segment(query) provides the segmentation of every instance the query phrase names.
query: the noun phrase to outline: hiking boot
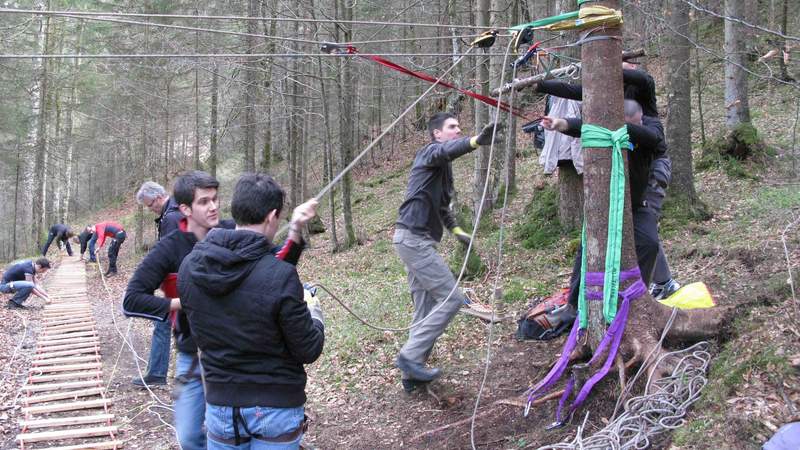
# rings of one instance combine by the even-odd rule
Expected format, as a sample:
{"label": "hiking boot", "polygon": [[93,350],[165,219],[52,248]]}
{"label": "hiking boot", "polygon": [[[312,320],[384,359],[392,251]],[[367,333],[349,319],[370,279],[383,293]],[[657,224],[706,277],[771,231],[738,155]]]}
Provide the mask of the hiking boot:
{"label": "hiking boot", "polygon": [[409,376],[409,379],[419,382],[429,382],[437,378],[441,375],[441,370],[437,368],[428,369],[421,364],[409,361],[400,355],[398,355],[396,361],[396,365],[404,374]]}
{"label": "hiking boot", "polygon": [[662,283],[651,283],[650,288],[650,293],[652,297],[656,300],[662,300],[668,298],[682,286],[672,278],[666,282]]}
{"label": "hiking boot", "polygon": [[419,388],[420,389],[424,388],[429,382],[411,379],[401,379],[401,381],[403,388],[406,393],[412,393]]}
{"label": "hiking boot", "polygon": [[166,377],[162,377],[149,375],[147,375],[143,378],[136,377],[132,379],[132,384],[138,387],[143,388],[147,385],[148,386],[163,385],[167,385]]}
{"label": "hiking boot", "polygon": [[115,269],[113,270],[109,269],[104,275],[104,276],[109,277],[111,277],[117,274],[117,270]]}
{"label": "hiking boot", "polygon": [[12,309],[28,309],[25,305],[18,303],[10,299],[7,303],[6,307]]}

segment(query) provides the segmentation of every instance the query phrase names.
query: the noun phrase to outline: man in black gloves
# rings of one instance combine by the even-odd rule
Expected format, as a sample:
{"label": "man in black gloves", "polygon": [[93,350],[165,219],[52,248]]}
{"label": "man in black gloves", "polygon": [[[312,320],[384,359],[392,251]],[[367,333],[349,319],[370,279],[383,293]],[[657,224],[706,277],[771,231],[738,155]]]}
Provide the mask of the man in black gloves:
{"label": "man in black gloves", "polygon": [[393,242],[395,249],[405,265],[408,275],[408,281],[414,304],[413,324],[407,341],[397,356],[396,363],[403,373],[401,379],[404,389],[408,392],[439,377],[442,372],[437,368],[426,368],[425,364],[438,337],[442,334],[465,300],[463,293],[456,286],[456,281],[447,264],[435,250],[443,235],[443,224],[461,243],[469,243],[471,236],[459,228],[450,207],[454,189],[451,161],[472,151],[483,145],[490,145],[494,134],[495,126],[491,124],[484,127],[478,136],[462,138],[458,120],[451,113],[436,113],[429,119],[428,128],[432,142],[417,152],[411,170],[405,200],[400,207]]}
{"label": "man in black gloves", "polygon": [[[304,412],[306,377],[304,365],[314,362],[321,354],[324,342],[324,326],[321,308],[314,298],[307,302],[295,267],[271,252],[273,239],[278,229],[285,193],[270,176],[259,174],[244,174],[236,185],[231,204],[231,212],[236,223],[236,230],[213,229],[182,262],[178,276],[181,307],[186,314],[195,341],[201,352],[200,360],[203,370],[206,401],[205,421],[209,450],[237,448],[297,448],[305,430]],[[290,226],[289,236],[299,236],[301,228],[315,215],[316,201],[312,200],[295,209]]]}

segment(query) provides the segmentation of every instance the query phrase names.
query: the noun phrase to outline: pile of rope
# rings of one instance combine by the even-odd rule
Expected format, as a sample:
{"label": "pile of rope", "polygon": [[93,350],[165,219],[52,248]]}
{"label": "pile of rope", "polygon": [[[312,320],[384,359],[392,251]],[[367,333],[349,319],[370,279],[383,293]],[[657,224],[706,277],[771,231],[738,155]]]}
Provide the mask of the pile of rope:
{"label": "pile of rope", "polygon": [[663,354],[656,362],[654,373],[659,373],[658,367],[666,360],[676,363],[670,375],[653,381],[652,376],[648,377],[644,395],[629,399],[626,403],[626,410],[619,416],[605,427],[589,437],[582,437],[586,421],[578,428],[576,437],[572,441],[540,447],[539,450],[559,449],[568,450],[608,450],[644,449],[650,446],[650,439],[664,432],[676,429],[684,425],[688,408],[699,398],[701,391],[707,383],[706,373],[710,362],[709,343],[704,341],[685,349]]}

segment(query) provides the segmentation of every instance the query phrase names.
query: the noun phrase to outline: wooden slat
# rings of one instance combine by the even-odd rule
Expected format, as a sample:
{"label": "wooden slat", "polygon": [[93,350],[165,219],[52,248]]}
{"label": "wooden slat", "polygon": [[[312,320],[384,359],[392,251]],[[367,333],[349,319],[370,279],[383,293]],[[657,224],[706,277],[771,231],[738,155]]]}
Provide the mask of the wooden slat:
{"label": "wooden slat", "polygon": [[44,324],[46,328],[47,327],[62,325],[77,323],[82,323],[93,319],[93,315],[83,315],[61,319],[55,320],[45,320]]}
{"label": "wooden slat", "polygon": [[36,353],[39,354],[44,354],[53,352],[57,351],[77,349],[85,348],[90,347],[97,347],[99,342],[96,339],[95,341],[64,344],[55,345],[43,347],[38,347]]}
{"label": "wooden slat", "polygon": [[53,341],[51,340],[45,340],[37,342],[37,348],[45,348],[54,346],[71,344],[91,342],[99,343],[99,339],[98,336],[87,336],[85,337],[78,337],[61,339]]}
{"label": "wooden slat", "polygon": [[75,402],[53,404],[49,405],[26,407],[21,408],[24,414],[38,414],[56,412],[72,411],[79,410],[100,408],[104,408],[111,404],[110,399],[100,399],[98,400],[94,400]]}
{"label": "wooden slat", "polygon": [[52,327],[45,328],[43,335],[46,336],[59,332],[76,331],[86,331],[95,329],[95,325],[94,321],[90,321],[82,324],[76,324],[64,325]]}
{"label": "wooden slat", "polygon": [[60,383],[36,384],[29,384],[22,387],[23,390],[29,392],[44,392],[68,389],[85,388],[98,386],[102,384],[102,380],[94,379],[94,380]]}
{"label": "wooden slat", "polygon": [[44,336],[40,338],[39,342],[52,341],[75,338],[76,337],[86,337],[97,336],[96,330],[94,331],[87,331],[68,333],[60,334],[56,334],[45,337]]}
{"label": "wooden slat", "polygon": [[98,369],[102,368],[102,363],[94,362],[95,363],[74,364],[70,364],[50,366],[40,366],[29,368],[29,373],[52,373],[57,372],[80,371],[84,371]]}
{"label": "wooden slat", "polygon": [[40,450],[99,450],[120,449],[124,447],[124,442],[120,440],[115,440],[113,441],[109,441],[94,443],[90,443],[66,446],[56,447],[49,447]]}
{"label": "wooden slat", "polygon": [[82,348],[67,350],[39,354],[42,359],[54,357],[70,356],[86,354],[94,354],[99,351],[99,347],[88,347],[86,348]]}
{"label": "wooden slat", "polygon": [[70,439],[101,436],[108,435],[112,435],[118,432],[117,426],[106,426],[104,427],[97,427],[76,429],[53,431],[27,433],[23,433],[17,436],[17,442],[37,442],[61,439]]}
{"label": "wooden slat", "polygon": [[97,423],[107,423],[116,417],[112,414],[97,414],[99,415],[77,416],[58,418],[25,420],[20,420],[20,427],[23,429],[29,429],[64,426],[79,425]]}
{"label": "wooden slat", "polygon": [[50,365],[57,364],[67,364],[99,361],[100,359],[99,355],[92,355],[88,356],[68,357],[46,359],[48,360],[33,360],[32,365],[37,367]]}
{"label": "wooden slat", "polygon": [[70,399],[77,400],[78,398],[99,395],[103,393],[104,388],[100,387],[85,389],[74,391],[68,391],[49,394],[45,394],[28,397],[21,399],[27,406],[32,404],[52,401]]}
{"label": "wooden slat", "polygon": [[28,380],[31,383],[41,383],[54,381],[71,380],[90,378],[100,378],[102,375],[102,371],[89,371],[87,372],[75,372],[63,374],[45,375],[38,375],[30,376]]}

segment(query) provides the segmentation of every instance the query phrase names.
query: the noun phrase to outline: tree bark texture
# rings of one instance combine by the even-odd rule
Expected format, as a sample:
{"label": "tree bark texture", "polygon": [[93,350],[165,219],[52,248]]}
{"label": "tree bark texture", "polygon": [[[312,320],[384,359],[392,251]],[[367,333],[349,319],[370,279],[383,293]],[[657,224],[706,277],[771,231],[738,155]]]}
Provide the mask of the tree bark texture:
{"label": "tree bark texture", "polygon": [[[491,180],[492,175],[487,171],[491,164],[489,146],[482,146],[475,151],[475,162],[472,200],[474,217],[472,226],[477,227],[477,213],[481,206],[481,202],[487,178]],[[490,78],[489,57],[484,58],[474,58],[477,62],[478,92],[484,95],[489,96],[489,82]],[[484,125],[489,123],[490,117],[488,106],[480,102],[475,102],[475,121],[474,126],[477,133]],[[490,7],[490,0],[477,0],[476,26],[488,26],[490,17],[489,11]],[[493,204],[493,186],[489,186],[483,204],[483,211],[490,211]],[[490,49],[479,49],[474,52],[488,51]]]}
{"label": "tree bark texture", "polygon": [[[355,100],[356,94],[354,69],[352,60],[341,61],[341,76],[340,95],[341,103],[340,126],[340,147],[341,167],[346,167],[352,160],[355,143],[354,134]],[[352,194],[352,178],[349,171],[341,179],[342,207],[345,230],[345,239],[344,246],[348,248],[358,243],[353,223],[352,206],[351,198]],[[346,21],[353,20],[353,4],[343,0],[340,6],[342,13],[342,20]],[[344,41],[352,41],[352,24],[342,25]]]}
{"label": "tree bark texture", "polygon": [[[740,123],[747,123],[751,122],[749,107],[747,74],[744,68],[747,64],[746,60],[745,31],[742,26],[731,20],[725,20],[724,29],[724,52],[727,58],[725,62],[725,93],[726,125],[730,132]],[[742,19],[744,11],[744,0],[725,0],[725,15]]]}

